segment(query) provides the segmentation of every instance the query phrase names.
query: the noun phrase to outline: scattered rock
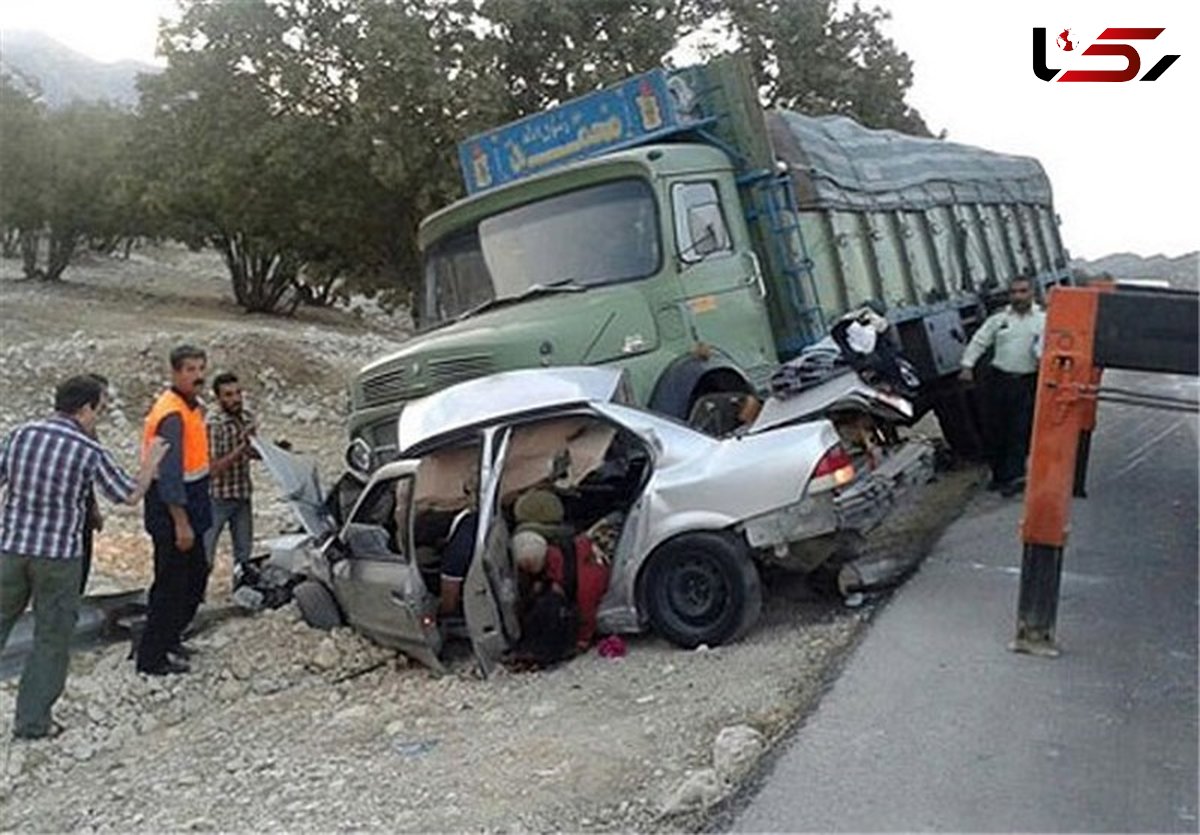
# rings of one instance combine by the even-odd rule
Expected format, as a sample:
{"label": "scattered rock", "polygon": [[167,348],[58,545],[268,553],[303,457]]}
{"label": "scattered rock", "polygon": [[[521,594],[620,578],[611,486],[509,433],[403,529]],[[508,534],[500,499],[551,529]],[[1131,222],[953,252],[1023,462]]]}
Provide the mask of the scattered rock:
{"label": "scattered rock", "polygon": [[230,678],[222,682],[219,686],[217,692],[217,696],[221,701],[230,702],[238,700],[245,694],[247,687],[245,683],[234,678]]}
{"label": "scattered rock", "polygon": [[758,730],[748,725],[742,724],[723,728],[718,734],[713,745],[713,763],[716,774],[726,784],[734,784],[750,772],[767,747],[765,738]]}
{"label": "scattered rock", "polygon": [[188,821],[182,825],[182,829],[186,831],[211,831],[217,828],[216,824],[210,819],[206,817],[198,817]]}
{"label": "scattered rock", "polygon": [[687,811],[705,808],[715,802],[721,796],[721,789],[715,769],[708,768],[690,772],[685,777],[674,789],[667,794],[660,807],[663,815],[672,815]]}
{"label": "scattered rock", "polygon": [[528,711],[530,717],[536,719],[544,719],[554,714],[557,710],[557,705],[551,702],[541,702],[531,706]]}
{"label": "scattered rock", "polygon": [[347,725],[356,723],[367,719],[371,714],[372,709],[369,705],[363,704],[358,704],[343,709],[334,714],[330,721],[331,725]]}
{"label": "scattered rock", "polygon": [[311,659],[312,666],[318,670],[325,671],[332,669],[337,665],[339,658],[339,652],[332,636],[322,639]]}

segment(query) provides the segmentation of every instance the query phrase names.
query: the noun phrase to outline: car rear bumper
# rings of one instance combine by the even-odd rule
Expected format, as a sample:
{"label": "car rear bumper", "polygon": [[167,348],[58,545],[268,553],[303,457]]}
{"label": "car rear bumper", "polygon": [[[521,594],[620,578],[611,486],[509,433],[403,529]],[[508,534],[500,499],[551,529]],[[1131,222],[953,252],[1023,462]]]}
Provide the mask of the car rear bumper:
{"label": "car rear bumper", "polygon": [[934,474],[934,449],[932,444],[923,440],[913,440],[907,442],[895,451],[877,468],[860,476],[855,483],[835,497],[834,504],[838,529],[864,533],[874,528],[884,520],[897,502],[912,488],[930,481]]}

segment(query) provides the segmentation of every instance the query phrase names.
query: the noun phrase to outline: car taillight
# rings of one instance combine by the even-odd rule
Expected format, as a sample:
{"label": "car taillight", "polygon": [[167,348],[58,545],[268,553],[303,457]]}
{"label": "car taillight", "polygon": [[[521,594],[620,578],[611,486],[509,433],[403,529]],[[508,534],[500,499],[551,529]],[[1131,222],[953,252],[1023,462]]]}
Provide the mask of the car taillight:
{"label": "car taillight", "polygon": [[808,490],[809,494],[822,492],[846,485],[852,482],[855,477],[855,470],[853,462],[849,454],[838,444],[828,450],[818,463],[810,480]]}

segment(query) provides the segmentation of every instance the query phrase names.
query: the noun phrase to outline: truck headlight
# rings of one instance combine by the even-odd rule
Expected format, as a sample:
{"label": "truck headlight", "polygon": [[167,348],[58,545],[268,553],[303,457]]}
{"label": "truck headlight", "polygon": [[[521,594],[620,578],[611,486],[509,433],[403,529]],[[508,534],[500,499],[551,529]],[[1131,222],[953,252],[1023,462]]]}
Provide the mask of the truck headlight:
{"label": "truck headlight", "polygon": [[370,446],[363,438],[357,437],[348,445],[345,455],[346,464],[353,470],[364,474],[370,472],[372,455]]}

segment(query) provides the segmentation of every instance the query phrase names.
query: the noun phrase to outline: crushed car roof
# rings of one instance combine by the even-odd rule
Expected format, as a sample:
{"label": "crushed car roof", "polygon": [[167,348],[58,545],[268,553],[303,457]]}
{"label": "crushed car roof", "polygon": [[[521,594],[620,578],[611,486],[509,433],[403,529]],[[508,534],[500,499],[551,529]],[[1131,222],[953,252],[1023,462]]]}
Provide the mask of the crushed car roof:
{"label": "crushed car roof", "polygon": [[406,405],[399,418],[398,443],[400,454],[405,455],[433,438],[450,435],[470,427],[485,425],[508,416],[595,401],[621,402],[624,398],[625,371],[613,368],[581,367],[558,367],[520,370],[491,375],[460,383]]}

